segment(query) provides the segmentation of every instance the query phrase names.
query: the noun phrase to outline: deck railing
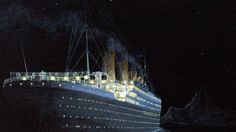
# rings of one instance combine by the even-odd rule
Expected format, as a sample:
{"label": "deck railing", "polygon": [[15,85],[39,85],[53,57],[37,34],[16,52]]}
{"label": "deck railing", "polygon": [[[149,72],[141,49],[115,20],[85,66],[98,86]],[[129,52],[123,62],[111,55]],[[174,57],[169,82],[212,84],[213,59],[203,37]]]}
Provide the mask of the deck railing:
{"label": "deck railing", "polygon": [[[10,74],[10,78],[4,81],[4,85],[16,81],[53,81],[62,82],[79,83],[83,85],[90,85],[96,88],[101,88],[107,91],[114,93],[115,97],[121,101],[125,101],[126,95],[127,94],[132,94],[133,89],[139,93],[152,99],[156,100],[156,97],[144,91],[132,84],[125,84],[122,82],[117,80],[114,82],[110,82],[108,76],[107,78],[103,80],[102,75],[106,75],[107,77],[107,74],[103,72],[96,72],[92,73],[89,75],[87,75],[87,72],[11,72]],[[137,95],[133,98],[135,98],[140,95],[135,94]]]}

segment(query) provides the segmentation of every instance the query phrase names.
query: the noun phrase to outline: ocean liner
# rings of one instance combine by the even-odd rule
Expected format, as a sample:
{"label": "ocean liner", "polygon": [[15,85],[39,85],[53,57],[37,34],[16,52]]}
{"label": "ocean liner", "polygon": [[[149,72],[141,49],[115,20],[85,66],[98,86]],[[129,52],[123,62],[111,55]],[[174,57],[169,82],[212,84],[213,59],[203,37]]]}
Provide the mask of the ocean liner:
{"label": "ocean liner", "polygon": [[[90,51],[91,47],[99,47],[95,41],[93,45],[91,38],[94,38],[91,28],[87,21],[87,8],[85,4],[84,12],[85,20],[82,30],[78,31],[74,27],[72,37],[76,33],[80,32],[79,38],[73,37],[77,39],[74,43],[70,43],[68,61],[65,72],[28,72],[26,67],[26,72],[11,72],[10,77],[4,81],[3,92],[5,97],[13,106],[35,114],[39,121],[38,125],[39,125],[41,131],[70,131],[68,132],[79,131],[150,131],[159,128],[161,105],[161,99],[153,94],[148,81],[147,72],[145,62],[141,67],[141,71],[139,65],[139,70],[131,67],[128,59],[119,60],[118,53],[114,50],[101,51],[99,55],[101,57],[102,69],[95,71],[91,70],[91,57],[95,62],[96,65],[98,62]],[[82,43],[85,50],[78,60],[84,57],[85,63],[77,63],[80,64],[86,64],[86,71],[75,71],[69,66],[75,47],[78,43]],[[84,36],[84,42],[80,41]]]}

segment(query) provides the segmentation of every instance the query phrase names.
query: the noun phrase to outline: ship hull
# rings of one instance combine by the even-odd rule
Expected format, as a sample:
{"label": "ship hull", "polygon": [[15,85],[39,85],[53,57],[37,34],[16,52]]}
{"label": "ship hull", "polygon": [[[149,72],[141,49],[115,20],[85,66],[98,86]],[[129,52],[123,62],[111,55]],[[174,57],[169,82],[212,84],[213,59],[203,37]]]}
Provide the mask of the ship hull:
{"label": "ship hull", "polygon": [[[38,113],[34,115],[37,116],[39,129],[43,131],[67,131],[71,132],[76,131],[151,131],[159,128],[160,116],[160,110],[152,110],[137,106],[129,103],[117,101],[117,100],[88,93],[81,91],[66,88],[62,86],[54,86],[53,88],[44,83],[40,82],[37,86],[37,82],[16,81],[11,83],[4,86],[4,94],[7,100],[14,106],[26,112],[31,113]],[[30,85],[30,83],[34,83],[34,85]]]}

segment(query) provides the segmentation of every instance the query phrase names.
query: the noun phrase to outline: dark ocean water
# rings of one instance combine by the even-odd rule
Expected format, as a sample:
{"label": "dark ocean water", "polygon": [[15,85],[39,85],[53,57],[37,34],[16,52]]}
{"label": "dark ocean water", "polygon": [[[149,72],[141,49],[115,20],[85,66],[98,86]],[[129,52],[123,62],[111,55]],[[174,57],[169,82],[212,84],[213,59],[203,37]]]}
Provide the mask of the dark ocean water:
{"label": "dark ocean water", "polygon": [[212,127],[208,126],[210,127],[182,127],[162,128],[159,130],[156,131],[158,132],[236,132],[236,128],[234,127]]}

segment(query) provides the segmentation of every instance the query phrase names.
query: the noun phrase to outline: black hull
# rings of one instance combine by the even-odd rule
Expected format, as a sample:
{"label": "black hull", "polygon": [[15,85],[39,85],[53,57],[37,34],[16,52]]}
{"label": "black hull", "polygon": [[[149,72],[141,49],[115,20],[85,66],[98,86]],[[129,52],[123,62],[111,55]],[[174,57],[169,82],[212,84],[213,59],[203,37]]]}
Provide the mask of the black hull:
{"label": "black hull", "polygon": [[[38,119],[38,124],[42,132],[43,131],[70,131],[68,132],[79,131],[151,131],[159,128],[160,115],[160,111],[155,111],[127,103],[114,100],[91,94],[85,93],[80,91],[66,90],[61,87],[53,88],[46,86],[35,86],[25,85],[29,82],[13,82],[11,88],[9,85],[5,85],[4,90],[4,94],[7,100],[13,105],[17,108],[29,113],[36,113],[34,117]],[[149,113],[154,113],[158,115],[155,115]],[[21,86],[20,83],[24,83]]]}

